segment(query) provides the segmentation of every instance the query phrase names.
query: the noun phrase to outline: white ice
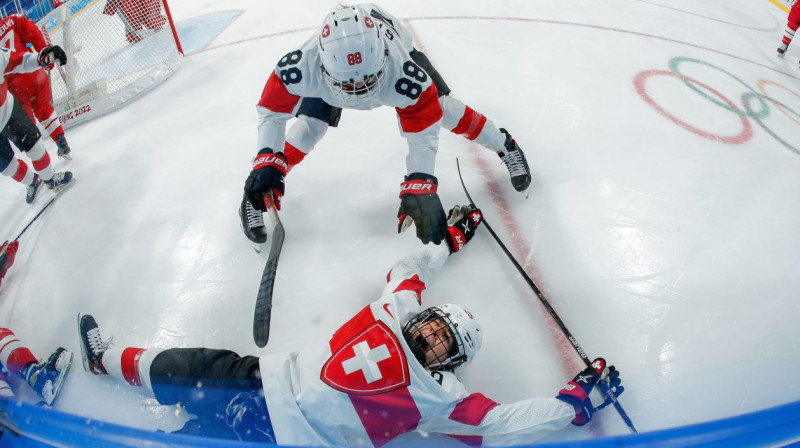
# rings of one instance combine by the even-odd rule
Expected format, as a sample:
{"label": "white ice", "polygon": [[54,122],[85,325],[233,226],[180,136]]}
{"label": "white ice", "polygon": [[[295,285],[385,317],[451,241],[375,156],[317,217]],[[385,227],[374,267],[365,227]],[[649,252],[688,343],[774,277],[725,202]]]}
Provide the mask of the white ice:
{"label": "white ice", "polygon": [[[626,390],[620,401],[640,431],[651,431],[747,413],[800,399],[800,301],[800,131],[800,42],[790,47],[784,60],[776,57],[787,14],[768,0],[609,0],[600,2],[407,0],[382,4],[415,30],[418,41],[458,98],[510,131],[525,151],[535,176],[527,198],[513,191],[503,166],[493,154],[443,130],[436,169],[445,206],[466,202],[455,170],[458,157],[471,195],[589,356],[603,356],[620,369]],[[55,166],[73,171],[78,181],[22,236],[19,258],[0,288],[0,320],[42,357],[61,344],[79,354],[56,409],[88,417],[150,429],[177,429],[185,416],[111,380],[91,376],[80,367],[76,314],[91,313],[120,346],[205,346],[252,354],[294,350],[326,336],[379,294],[390,264],[420,245],[412,231],[396,234],[397,193],[405,168],[406,142],[399,136],[394,110],[345,111],[339,124],[288,178],[281,216],[287,233],[277,277],[270,344],[263,350],[254,345],[251,332],[254,302],[266,253],[256,254],[240,231],[236,207],[256,148],[256,102],[276,60],[308,38],[334,1],[170,0],[177,28],[212,14],[233,20],[226,28],[215,21],[185,37],[188,54],[178,72],[150,94],[120,110],[67,131],[75,159]],[[460,375],[467,387],[503,403],[533,396],[553,396],[584,364],[485,229],[462,253],[453,257],[424,297],[427,304],[460,303],[475,312],[486,330],[483,351]],[[13,238],[47,197],[27,207],[22,186],[4,177],[0,183],[0,240]],[[545,440],[572,440],[628,433],[611,407],[585,428],[569,428]],[[696,81],[685,84],[673,69]]]}

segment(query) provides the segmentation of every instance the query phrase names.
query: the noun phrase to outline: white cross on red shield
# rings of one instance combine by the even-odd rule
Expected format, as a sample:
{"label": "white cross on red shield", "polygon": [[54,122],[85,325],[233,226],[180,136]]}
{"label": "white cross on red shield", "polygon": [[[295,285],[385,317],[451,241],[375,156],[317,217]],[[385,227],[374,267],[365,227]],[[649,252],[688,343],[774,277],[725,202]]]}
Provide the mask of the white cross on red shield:
{"label": "white cross on red shield", "polygon": [[409,373],[406,357],[395,334],[382,321],[375,321],[358,332],[333,353],[322,368],[321,380],[335,389],[348,394],[369,395],[386,393],[408,386],[410,382]]}

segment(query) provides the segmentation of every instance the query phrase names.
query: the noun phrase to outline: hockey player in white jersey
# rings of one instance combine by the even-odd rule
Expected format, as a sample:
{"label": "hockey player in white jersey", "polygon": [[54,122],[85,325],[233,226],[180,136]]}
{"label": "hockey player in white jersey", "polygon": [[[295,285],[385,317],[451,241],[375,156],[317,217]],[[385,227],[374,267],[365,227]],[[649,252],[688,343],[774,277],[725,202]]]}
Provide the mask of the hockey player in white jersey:
{"label": "hockey player in white jersey", "polygon": [[458,252],[472,237],[483,218],[480,211],[465,205],[450,210],[445,245],[426,245],[393,266],[381,297],[355,314],[328,339],[296,352],[242,357],[231,351],[200,348],[172,349],[112,348],[101,335],[94,317],[83,314],[79,320],[84,367],[94,373],[114,376],[151,394],[160,404],[184,403],[188,412],[197,415],[181,432],[207,436],[303,446],[381,446],[409,432],[448,434],[473,446],[528,443],[572,423],[580,426],[590,420],[594,411],[608,404],[608,399],[597,390],[603,388],[618,395],[623,391],[617,371],[600,358],[566,385],[555,398],[531,398],[508,404],[500,404],[480,394],[468,392],[452,371],[469,363],[481,348],[482,328],[471,312],[451,303],[422,310],[421,297],[427,285],[452,253]]}
{"label": "hockey player in white jersey", "polygon": [[[439,244],[445,236],[445,214],[436,191],[438,182],[434,172],[439,132],[442,127],[493,150],[507,167],[516,191],[525,191],[531,183],[531,174],[523,152],[508,132],[497,128],[491,120],[449,95],[450,89],[425,55],[413,47],[413,34],[396,18],[372,3],[336,9],[326,17],[321,28],[301,47],[286,54],[278,63],[267,82],[258,105],[258,153],[244,188],[245,192],[239,211],[243,230],[248,238],[257,243],[266,242],[267,234],[261,213],[267,209],[262,195],[273,190],[278,210],[284,190],[284,177],[291,168],[301,162],[323,137],[329,126],[336,126],[343,108],[366,110],[388,105],[396,109],[401,135],[407,139],[409,150],[406,160],[406,176],[401,185],[398,231],[405,230],[413,223],[422,242]],[[296,116],[297,120],[287,132],[286,122]]]}

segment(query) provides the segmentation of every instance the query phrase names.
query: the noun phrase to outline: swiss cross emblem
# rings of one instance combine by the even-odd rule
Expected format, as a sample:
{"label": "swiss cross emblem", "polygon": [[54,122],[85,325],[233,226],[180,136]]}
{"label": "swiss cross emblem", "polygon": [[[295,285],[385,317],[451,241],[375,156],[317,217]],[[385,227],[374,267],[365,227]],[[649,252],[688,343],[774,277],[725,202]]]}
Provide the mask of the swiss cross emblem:
{"label": "swiss cross emblem", "polygon": [[369,28],[373,28],[374,27],[374,23],[371,19],[370,17],[364,17],[364,21],[365,25]]}
{"label": "swiss cross emblem", "polygon": [[326,24],[323,28],[321,35],[322,38],[325,38],[329,36],[330,34],[330,29],[329,25]]}
{"label": "swiss cross emblem", "polygon": [[331,356],[322,368],[321,380],[335,389],[348,394],[369,395],[387,393],[407,386],[410,382],[408,364],[404,353],[394,333],[382,321],[375,321],[353,337]]}

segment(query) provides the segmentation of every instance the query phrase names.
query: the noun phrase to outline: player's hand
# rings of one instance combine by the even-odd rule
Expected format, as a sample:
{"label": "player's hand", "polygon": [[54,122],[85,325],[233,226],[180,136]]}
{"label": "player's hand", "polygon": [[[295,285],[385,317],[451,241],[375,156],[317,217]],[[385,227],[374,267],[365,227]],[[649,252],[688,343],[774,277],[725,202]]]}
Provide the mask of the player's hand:
{"label": "player's hand", "polygon": [[57,45],[56,45],[43,48],[38,57],[38,62],[41,67],[51,67],[53,63],[57,61],[61,65],[67,65],[67,58],[66,54],[62,48]]}
{"label": "player's hand", "polygon": [[281,207],[281,198],[285,191],[284,178],[288,170],[288,164],[285,156],[282,152],[274,153],[270,148],[263,148],[255,158],[253,164],[253,169],[246,180],[244,188],[245,194],[252,205],[257,209],[263,212],[267,210],[264,200],[264,195],[272,191],[275,205],[279,211]]}
{"label": "player's hand", "polygon": [[416,227],[417,237],[425,244],[429,243],[440,244],[447,233],[447,223],[442,205],[437,193],[438,182],[435,176],[421,173],[413,173],[405,177],[405,181],[401,185],[401,202],[398,212],[398,233],[406,230],[413,222]]}
{"label": "player's hand", "polygon": [[451,254],[457,252],[472,239],[478,226],[483,220],[481,211],[472,205],[457,206],[450,210],[447,217],[448,231],[448,236],[447,241]]}
{"label": "player's hand", "polygon": [[606,368],[606,361],[602,358],[596,358],[591,365],[581,372],[561,390],[556,398],[574,406],[576,412],[576,416],[572,423],[578,426],[584,425],[590,421],[594,412],[603,408],[613,401],[611,395],[617,397],[624,392],[618,372],[613,365]]}

